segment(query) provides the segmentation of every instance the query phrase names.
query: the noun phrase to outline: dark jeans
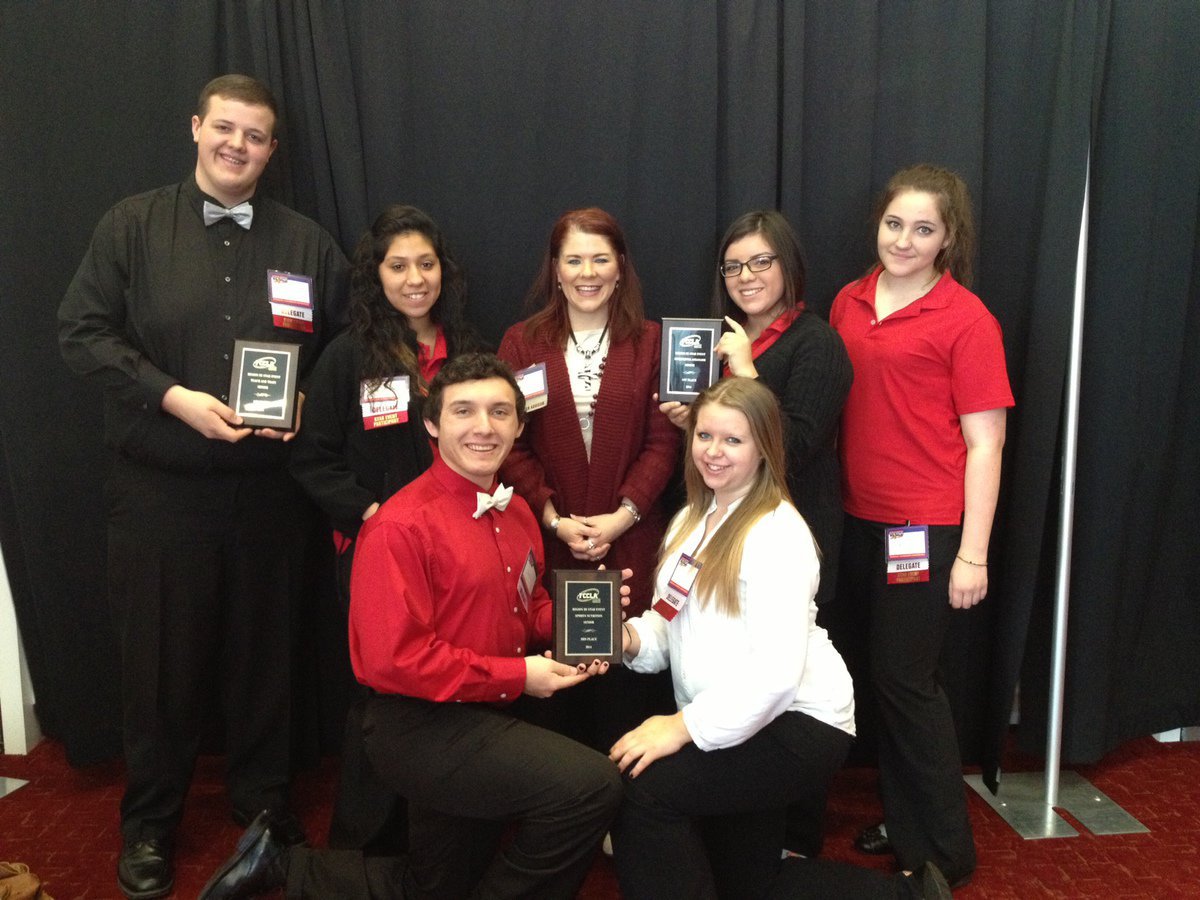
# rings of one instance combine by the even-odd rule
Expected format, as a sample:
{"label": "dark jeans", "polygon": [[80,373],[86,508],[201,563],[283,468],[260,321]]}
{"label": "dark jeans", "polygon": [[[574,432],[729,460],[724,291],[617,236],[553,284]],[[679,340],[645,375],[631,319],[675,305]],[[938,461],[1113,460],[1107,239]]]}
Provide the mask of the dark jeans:
{"label": "dark jeans", "polygon": [[[288,875],[288,896],[371,898],[573,898],[622,797],[619,773],[607,758],[567,738],[520,720],[507,710],[476,704],[437,703],[396,696],[379,696],[367,702],[364,712],[364,737],[368,756],[383,782],[410,801],[410,851],[407,863],[394,859],[367,859],[351,851],[292,853]],[[512,837],[500,845],[501,830],[512,824]]]}
{"label": "dark jeans", "polygon": [[843,538],[839,590],[829,621],[830,632],[855,681],[857,715],[860,733],[878,740],[881,796],[889,838],[902,868],[914,869],[931,860],[953,881],[973,871],[976,861],[957,740],[950,705],[941,683],[939,661],[952,610],[948,590],[950,572],[962,534],[959,526],[930,526],[930,581],[890,586],[885,581],[883,541],[888,525],[847,516]]}
{"label": "dark jeans", "polygon": [[636,778],[625,778],[625,799],[612,830],[617,872],[623,897],[629,900],[672,898],[766,897],[779,871],[786,806],[816,785],[827,785],[841,766],[851,741],[851,735],[796,711],[784,713],[739,746],[704,752],[691,743],[672,755],[655,761]]}

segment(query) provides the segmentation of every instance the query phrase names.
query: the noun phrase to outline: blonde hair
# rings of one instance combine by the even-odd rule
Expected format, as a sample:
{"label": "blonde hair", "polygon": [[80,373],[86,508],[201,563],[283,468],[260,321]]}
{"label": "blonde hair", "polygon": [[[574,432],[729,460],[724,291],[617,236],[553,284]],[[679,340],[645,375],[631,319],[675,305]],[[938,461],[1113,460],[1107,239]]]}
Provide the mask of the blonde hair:
{"label": "blonde hair", "polygon": [[790,501],[785,475],[781,417],[775,394],[755,380],[741,377],[732,377],[721,380],[700,394],[689,410],[685,444],[687,459],[685,470],[687,504],[676,516],[663,545],[658,575],[668,566],[672,566],[686,539],[704,520],[714,495],[705,483],[690,454],[699,412],[708,405],[719,405],[741,412],[747,419],[751,435],[761,457],[752,486],[736,509],[728,515],[696,558],[703,564],[693,586],[693,595],[703,606],[714,599],[720,612],[733,617],[740,613],[738,586],[744,543],[749,530],[765,515],[773,511],[781,501]]}

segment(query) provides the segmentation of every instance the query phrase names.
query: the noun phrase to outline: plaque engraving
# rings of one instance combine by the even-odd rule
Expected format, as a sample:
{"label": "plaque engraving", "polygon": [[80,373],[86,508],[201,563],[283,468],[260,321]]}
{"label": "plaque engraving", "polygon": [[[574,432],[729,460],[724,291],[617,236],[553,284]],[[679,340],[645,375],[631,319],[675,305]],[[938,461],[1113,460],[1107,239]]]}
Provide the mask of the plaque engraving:
{"label": "plaque engraving", "polygon": [[554,637],[553,656],[557,661],[572,665],[599,660],[620,665],[622,657],[622,627],[620,593],[621,577],[618,571],[576,570],[559,570],[555,572],[556,584],[554,615]]}

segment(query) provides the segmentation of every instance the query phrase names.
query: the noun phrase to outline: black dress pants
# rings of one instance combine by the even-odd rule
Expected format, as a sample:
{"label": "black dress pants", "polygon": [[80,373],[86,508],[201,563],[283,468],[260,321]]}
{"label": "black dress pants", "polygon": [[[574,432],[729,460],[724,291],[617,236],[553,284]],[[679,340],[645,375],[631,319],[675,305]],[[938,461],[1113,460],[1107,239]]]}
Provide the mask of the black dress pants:
{"label": "black dress pants", "polygon": [[860,734],[877,732],[881,800],[889,837],[901,868],[913,869],[930,860],[953,882],[975,870],[976,859],[952,709],[940,679],[939,659],[952,612],[948,590],[950,571],[961,540],[960,526],[930,526],[930,581],[889,586],[885,580],[884,531],[893,526],[847,516],[838,596],[829,621],[830,635],[854,677]]}
{"label": "black dress pants", "polygon": [[739,746],[704,752],[691,743],[673,755],[656,760],[635,778],[625,777],[625,798],[612,831],[618,878],[624,900],[759,898],[767,897],[780,870],[787,805],[817,785],[827,785],[843,764],[852,736],[800,712],[785,712]]}
{"label": "black dress pants", "polygon": [[122,658],[123,733],[128,785],[120,807],[124,839],[169,838],[180,821],[205,719],[215,700],[222,706],[226,725],[227,785],[232,805],[249,812],[286,805],[290,763],[290,714],[293,601],[302,567],[303,536],[311,509],[290,477],[284,471],[190,474],[170,473],[118,458],[107,483],[109,587]]}
{"label": "black dress pants", "polygon": [[[387,856],[406,851],[408,844],[408,812],[406,800],[381,781],[367,757],[363,736],[363,717],[367,702],[374,694],[356,681],[351,689],[353,700],[347,712],[341,748],[341,762],[329,833],[329,847]],[[350,580],[356,543],[351,543],[336,559],[336,580],[339,599],[347,630],[350,598]]]}
{"label": "black dress pants", "polygon": [[[615,766],[604,756],[572,740],[523,721],[509,711],[478,704],[438,703],[397,696],[376,696],[364,709],[364,739],[368,756],[383,782],[410,801],[410,850],[407,858],[366,858],[352,851],[293,851],[288,862],[288,897],[390,898],[454,900],[459,897],[572,899],[582,882],[621,799],[621,780]],[[506,825],[514,826],[510,838],[500,841]]]}

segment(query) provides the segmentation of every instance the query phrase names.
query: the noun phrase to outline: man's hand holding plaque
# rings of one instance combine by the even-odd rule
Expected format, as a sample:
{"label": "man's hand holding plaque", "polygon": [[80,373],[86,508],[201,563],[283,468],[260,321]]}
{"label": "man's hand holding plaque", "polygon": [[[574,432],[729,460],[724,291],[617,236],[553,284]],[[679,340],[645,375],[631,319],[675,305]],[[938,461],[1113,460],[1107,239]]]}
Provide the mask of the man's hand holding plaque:
{"label": "man's hand holding plaque", "polygon": [[294,432],[298,417],[298,376],[300,344],[237,340],[235,344],[229,394],[230,406],[246,427],[270,429],[279,432]]}

